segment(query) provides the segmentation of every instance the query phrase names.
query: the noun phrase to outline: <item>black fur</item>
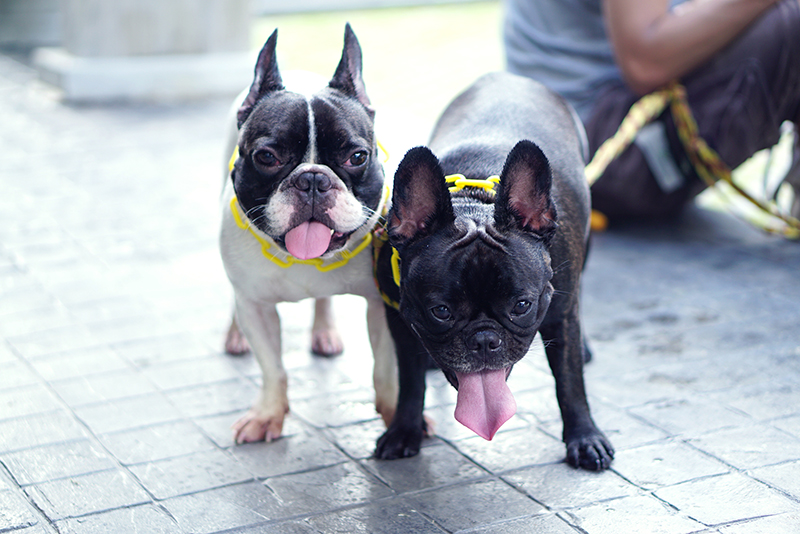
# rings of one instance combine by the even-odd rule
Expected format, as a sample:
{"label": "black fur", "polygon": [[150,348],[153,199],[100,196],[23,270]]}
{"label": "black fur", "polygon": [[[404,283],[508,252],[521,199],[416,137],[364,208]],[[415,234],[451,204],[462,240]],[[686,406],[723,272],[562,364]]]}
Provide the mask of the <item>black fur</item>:
{"label": "black fur", "polygon": [[[557,396],[562,415],[568,463],[595,471],[609,467],[614,449],[592,421],[583,384],[584,345],[579,318],[579,292],[588,239],[589,195],[584,176],[579,124],[565,101],[535,82],[506,73],[486,75],[452,102],[438,121],[428,148],[411,149],[396,171],[392,211],[388,223],[391,244],[400,252],[402,281],[399,291],[392,279],[390,261],[391,247],[383,247],[377,265],[379,284],[386,293],[398,297],[399,311],[387,306],[389,325],[397,348],[400,386],[397,412],[387,432],[378,440],[375,456],[388,460],[417,454],[425,428],[423,414],[426,360],[428,353],[455,387],[459,387],[456,372],[469,373],[486,369],[509,369],[526,354],[537,331],[542,335],[548,360],[555,379]],[[468,190],[450,196],[443,177],[456,173],[479,180],[496,174],[501,177],[496,196]]]}

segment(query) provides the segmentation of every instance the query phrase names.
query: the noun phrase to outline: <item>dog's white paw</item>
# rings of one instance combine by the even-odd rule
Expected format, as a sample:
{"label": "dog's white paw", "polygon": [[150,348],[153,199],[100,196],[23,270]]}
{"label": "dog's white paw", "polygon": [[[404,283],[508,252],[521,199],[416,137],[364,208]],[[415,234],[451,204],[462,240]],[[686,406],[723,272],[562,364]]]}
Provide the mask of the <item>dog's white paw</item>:
{"label": "dog's white paw", "polygon": [[311,348],[313,353],[322,356],[331,357],[342,353],[344,349],[343,343],[338,331],[334,328],[320,328],[312,330]]}
{"label": "dog's white paw", "polygon": [[281,436],[282,428],[284,420],[284,414],[268,416],[261,416],[253,409],[251,409],[231,426],[234,432],[234,441],[238,444],[262,441],[270,442],[277,439]]}

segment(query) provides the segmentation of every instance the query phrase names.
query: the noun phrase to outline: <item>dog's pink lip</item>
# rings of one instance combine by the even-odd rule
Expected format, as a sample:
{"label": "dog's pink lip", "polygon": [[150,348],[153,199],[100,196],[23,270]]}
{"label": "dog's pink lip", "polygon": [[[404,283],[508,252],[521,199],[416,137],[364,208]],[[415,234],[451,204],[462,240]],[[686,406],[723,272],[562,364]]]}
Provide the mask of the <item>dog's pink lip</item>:
{"label": "dog's pink lip", "polygon": [[[505,370],[505,376],[506,380],[507,380],[513,367],[513,365],[509,365]],[[456,387],[457,390],[458,388],[458,374],[455,372],[453,372],[453,376],[455,377]],[[479,372],[481,371],[477,371],[475,372]]]}

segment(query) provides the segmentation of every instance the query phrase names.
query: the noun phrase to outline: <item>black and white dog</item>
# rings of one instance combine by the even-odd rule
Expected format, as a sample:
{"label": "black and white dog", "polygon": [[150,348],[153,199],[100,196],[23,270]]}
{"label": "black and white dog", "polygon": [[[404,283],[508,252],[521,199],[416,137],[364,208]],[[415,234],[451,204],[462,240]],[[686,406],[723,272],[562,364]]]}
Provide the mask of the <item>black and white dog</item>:
{"label": "black and white dog", "polygon": [[392,419],[397,393],[394,348],[386,325],[383,304],[372,277],[371,235],[387,202],[385,180],[373,127],[374,114],[362,78],[361,48],[352,29],[347,24],[341,60],[331,81],[313,92],[302,94],[285,87],[276,62],[277,29],[260,51],[251,88],[241,97],[229,143],[231,160],[226,172],[220,240],[221,258],[235,293],[235,316],[225,344],[229,353],[242,353],[251,348],[261,368],[264,382],[257,403],[233,426],[237,443],[279,438],[288,409],[287,380],[281,357],[281,332],[276,303],[316,298],[312,350],[328,356],[343,350],[331,313],[329,296],[350,293],[368,298],[368,327],[375,360],[374,379],[377,409],[387,423]]}
{"label": "black and white dog", "polygon": [[[583,126],[563,99],[532,80],[505,73],[494,73],[480,79],[452,102],[438,121],[429,146],[410,150],[397,169],[388,228],[390,246],[382,247],[377,266],[380,287],[400,308],[387,307],[387,318],[397,347],[400,387],[396,414],[386,433],[378,441],[375,457],[388,459],[416,455],[427,426],[423,418],[426,362],[429,354],[458,391],[455,418],[488,440],[517,409],[506,380],[514,364],[525,355],[536,333],[540,331],[555,380],[569,464],[593,470],[607,469],[613,457],[613,448],[591,418],[583,383],[583,362],[589,355],[583,342],[579,312],[580,279],[586,253],[589,231],[590,197],[584,173]],[[464,175],[447,184],[446,175]]]}

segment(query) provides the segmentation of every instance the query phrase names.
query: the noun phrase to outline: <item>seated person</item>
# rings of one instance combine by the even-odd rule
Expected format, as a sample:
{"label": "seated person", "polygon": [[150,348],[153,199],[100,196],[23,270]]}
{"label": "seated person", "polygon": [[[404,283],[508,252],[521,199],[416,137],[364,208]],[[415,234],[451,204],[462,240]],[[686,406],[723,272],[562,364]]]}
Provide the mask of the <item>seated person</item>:
{"label": "seated person", "polygon": [[[504,43],[508,70],[540,81],[565,97],[576,109],[586,127],[591,154],[616,131],[632,104],[643,95],[678,79],[686,88],[688,101],[699,128],[699,134],[732,170],[758,151],[778,142],[782,122],[791,120],[800,130],[800,0],[506,0]],[[693,169],[681,145],[671,116],[668,110],[640,133],[633,145],[611,163],[592,188],[593,207],[611,218],[651,218],[672,216],[706,187]],[[795,211],[800,211],[800,144],[795,134],[793,168],[786,180],[795,187]]]}

